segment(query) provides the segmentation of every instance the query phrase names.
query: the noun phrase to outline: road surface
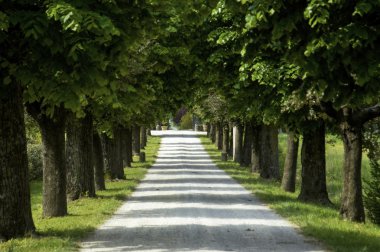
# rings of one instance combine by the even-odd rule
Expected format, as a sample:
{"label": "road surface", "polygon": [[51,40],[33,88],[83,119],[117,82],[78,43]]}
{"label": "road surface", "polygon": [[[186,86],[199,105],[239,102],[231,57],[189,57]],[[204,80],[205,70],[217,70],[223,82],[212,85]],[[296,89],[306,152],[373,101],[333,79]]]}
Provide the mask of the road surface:
{"label": "road surface", "polygon": [[154,134],[161,134],[163,138],[155,165],[148,172],[146,176],[127,202],[116,212],[114,216],[86,239],[81,245],[83,252],[92,251],[148,251],[152,252],[175,251],[286,251],[292,252],[303,251],[323,251],[312,239],[301,236],[294,226],[272,211],[231,178],[226,173],[215,166],[201,144],[195,132],[187,131],[161,131]]}

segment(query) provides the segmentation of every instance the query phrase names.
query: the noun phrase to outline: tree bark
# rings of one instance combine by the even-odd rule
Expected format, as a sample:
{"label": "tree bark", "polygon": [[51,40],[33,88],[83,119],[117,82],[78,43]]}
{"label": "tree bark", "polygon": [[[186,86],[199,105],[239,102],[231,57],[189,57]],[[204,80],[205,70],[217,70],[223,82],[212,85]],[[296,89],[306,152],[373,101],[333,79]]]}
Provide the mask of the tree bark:
{"label": "tree bark", "polygon": [[222,150],[223,146],[223,127],[222,123],[218,122],[216,125],[215,129],[216,133],[215,144],[217,146],[218,150]]}
{"label": "tree bark", "polygon": [[226,156],[228,152],[229,138],[229,128],[228,124],[224,124],[223,127],[223,139],[222,152],[226,154]]}
{"label": "tree bark", "polygon": [[95,197],[94,169],[93,162],[93,126],[92,115],[88,114],[83,118],[77,119],[75,115],[72,114],[68,117],[67,124],[66,166],[67,168],[67,195],[69,200],[77,200],[82,196]]}
{"label": "tree bark", "polygon": [[328,196],[326,185],[326,172],[325,149],[325,126],[323,121],[312,122],[314,127],[303,133],[303,138],[301,156],[302,170],[301,191],[298,197],[299,200],[307,202],[315,202],[325,204],[329,204],[331,203]]}
{"label": "tree bark", "polygon": [[216,126],[214,123],[210,125],[210,138],[213,144],[214,142],[215,144],[216,138]]}
{"label": "tree bark", "polygon": [[104,172],[110,175],[111,174],[111,170],[110,168],[111,164],[110,163],[112,152],[112,142],[110,138],[107,134],[103,133],[100,135],[101,139],[103,153],[104,163]]}
{"label": "tree bark", "polygon": [[132,147],[133,143],[132,134],[132,129],[130,128],[126,128],[126,146],[127,162],[126,166],[128,167],[132,167],[131,163],[133,162],[133,156]]}
{"label": "tree bark", "polygon": [[113,128],[113,132],[112,145],[111,143],[112,149],[112,157],[110,169],[111,171],[111,178],[114,179],[126,179],[125,177],[123,164],[121,143],[122,145],[121,136],[121,131],[120,127],[115,127]]}
{"label": "tree bark", "polygon": [[19,86],[13,83],[7,86],[7,95],[0,94],[0,188],[0,239],[9,239],[27,235],[34,232],[35,228],[32,217],[31,208],[29,182],[27,153],[22,92]]}
{"label": "tree bark", "polygon": [[244,166],[248,166],[251,164],[252,146],[252,134],[253,134],[252,130],[252,125],[249,121],[248,123],[245,123],[244,136],[243,153],[241,161],[241,165]]}
{"label": "tree bark", "polygon": [[230,121],[228,124],[229,126],[229,141],[228,152],[228,156],[233,157],[233,125]]}
{"label": "tree bark", "polygon": [[94,131],[93,138],[93,150],[95,177],[95,182],[96,190],[104,190],[106,189],[105,184],[105,178],[104,180],[105,172],[103,150],[100,136],[98,132]]}
{"label": "tree bark", "polygon": [[290,132],[288,133],[287,142],[287,150],[285,162],[284,167],[284,171],[282,180],[282,184],[281,186],[284,191],[291,192],[295,192],[296,178],[297,160],[298,152],[299,140],[297,136],[296,136],[294,132]]}
{"label": "tree bark", "polygon": [[62,107],[56,108],[53,117],[49,117],[43,113],[42,113],[38,103],[38,108],[34,107],[28,110],[40,126],[43,146],[43,217],[55,217],[67,215],[66,182],[65,150],[65,128],[66,112]]}
{"label": "tree bark", "polygon": [[361,166],[362,156],[362,125],[351,125],[346,122],[340,124],[341,133],[343,138],[344,150],[344,164],[343,168],[344,172],[344,180],[340,213],[342,217],[351,221],[360,222],[365,222],[365,215],[362,196]]}
{"label": "tree bark", "polygon": [[243,137],[242,139],[243,128],[241,124],[239,123],[237,123],[233,128],[233,161],[240,163],[241,161],[242,155],[242,151]]}
{"label": "tree bark", "polygon": [[141,143],[141,149],[145,149],[147,142],[147,140],[146,127],[142,126],[141,129],[140,135]]}
{"label": "tree bark", "polygon": [[141,147],[140,144],[140,126],[134,126],[133,129],[133,155],[139,155]]}
{"label": "tree bark", "polygon": [[260,160],[261,156],[261,136],[260,138],[261,132],[261,126],[259,125],[252,127],[252,147],[251,162],[252,172],[260,172],[261,170],[261,164]]}
{"label": "tree bark", "polygon": [[279,161],[278,142],[278,129],[271,125],[261,125],[261,138],[260,161],[260,177],[267,179],[279,179],[280,177]]}

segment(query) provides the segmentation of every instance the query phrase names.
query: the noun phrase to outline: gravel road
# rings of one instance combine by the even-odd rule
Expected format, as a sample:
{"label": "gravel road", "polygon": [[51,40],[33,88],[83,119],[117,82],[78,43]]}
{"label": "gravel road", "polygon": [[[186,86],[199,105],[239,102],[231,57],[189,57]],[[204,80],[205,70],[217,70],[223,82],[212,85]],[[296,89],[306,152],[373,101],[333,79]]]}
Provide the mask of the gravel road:
{"label": "gravel road", "polygon": [[305,251],[324,251],[313,240],[300,235],[294,226],[276,214],[228,176],[225,172],[215,166],[202,146],[196,132],[188,131],[155,131],[155,135],[162,135],[162,142],[156,163],[148,172],[146,176],[127,202],[108,221],[81,243],[81,251],[148,251],[152,252],[175,251],[286,251],[292,252]]}

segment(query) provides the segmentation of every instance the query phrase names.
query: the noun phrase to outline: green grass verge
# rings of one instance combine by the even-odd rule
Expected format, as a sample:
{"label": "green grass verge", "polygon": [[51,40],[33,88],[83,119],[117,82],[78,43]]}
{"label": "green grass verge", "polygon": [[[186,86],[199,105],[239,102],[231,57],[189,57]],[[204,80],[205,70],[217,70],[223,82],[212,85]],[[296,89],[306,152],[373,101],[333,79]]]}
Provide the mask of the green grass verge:
{"label": "green grass verge", "polygon": [[[216,164],[238,182],[254,194],[282,216],[299,226],[304,234],[315,238],[321,241],[329,250],[346,252],[349,251],[355,252],[364,251],[380,251],[380,227],[374,225],[370,223],[364,224],[360,224],[348,222],[341,219],[338,212],[342,185],[342,174],[343,148],[341,143],[333,137],[328,137],[328,143],[326,147],[327,175],[328,190],[334,206],[330,207],[296,201],[299,191],[299,176],[297,179],[297,193],[288,193],[281,190],[280,186],[280,182],[261,179],[257,174],[251,174],[249,167],[242,167],[230,160],[226,162],[220,161],[221,154],[207,137],[202,136],[201,140],[206,150]],[[280,165],[284,163],[286,143],[286,135],[280,135]],[[364,177],[368,177],[369,171],[368,159],[363,158],[363,171]]]}
{"label": "green grass verge", "polygon": [[136,162],[132,164],[133,168],[126,168],[125,172],[127,179],[126,181],[106,182],[106,186],[107,190],[97,192],[97,198],[83,198],[68,204],[68,209],[69,215],[64,217],[45,219],[42,218],[42,193],[42,183],[35,181],[31,183],[31,189],[32,211],[35,224],[38,232],[41,236],[37,238],[14,239],[0,244],[0,251],[8,252],[15,251],[38,251],[42,252],[59,251],[74,251],[78,250],[78,242],[95,229],[113,214],[121,205],[133,191],[141,179],[145,176],[147,169],[153,165],[160,143],[160,137],[149,137],[148,145],[145,149],[146,155],[146,162],[142,163]]}

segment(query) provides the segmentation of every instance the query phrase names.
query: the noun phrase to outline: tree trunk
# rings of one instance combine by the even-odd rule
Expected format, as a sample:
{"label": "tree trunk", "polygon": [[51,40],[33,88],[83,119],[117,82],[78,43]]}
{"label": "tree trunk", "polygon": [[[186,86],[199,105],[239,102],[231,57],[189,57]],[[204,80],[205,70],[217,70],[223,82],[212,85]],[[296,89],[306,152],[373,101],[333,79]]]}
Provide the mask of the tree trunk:
{"label": "tree trunk", "polygon": [[257,126],[252,126],[252,147],[251,162],[252,172],[260,172],[261,170],[261,164],[260,160],[261,156],[261,131],[261,126],[259,125]]}
{"label": "tree trunk", "polygon": [[103,154],[104,162],[104,172],[110,175],[111,174],[111,170],[110,168],[111,164],[110,164],[112,157],[111,159],[112,153],[112,142],[108,135],[104,133],[103,133],[100,135],[101,139]]}
{"label": "tree trunk", "polygon": [[92,115],[88,114],[83,118],[77,120],[76,115],[72,114],[68,117],[67,124],[67,139],[66,152],[67,184],[67,195],[69,200],[77,200],[82,196],[95,197],[94,169],[93,162],[93,126]]}
{"label": "tree trunk", "polygon": [[212,123],[214,124],[211,124],[210,129],[210,138],[213,144],[214,142],[215,144],[216,138],[216,124]]}
{"label": "tree trunk", "polygon": [[207,132],[206,130],[207,134],[207,137],[210,137],[210,132],[211,126],[210,128],[210,123],[207,123]]}
{"label": "tree trunk", "polygon": [[22,92],[20,87],[13,83],[6,87],[7,91],[6,95],[0,94],[0,239],[9,239],[27,235],[34,232],[35,228],[32,217],[31,208],[29,182],[27,153]]}
{"label": "tree trunk", "polygon": [[139,155],[141,147],[140,144],[140,127],[138,126],[134,126],[133,129],[133,155]]}
{"label": "tree trunk", "polygon": [[224,124],[223,127],[223,141],[222,152],[226,154],[226,156],[228,152],[229,138],[229,128],[228,124]]}
{"label": "tree trunk", "polygon": [[218,122],[216,125],[215,132],[216,130],[216,136],[215,145],[217,146],[218,150],[222,150],[223,146],[223,128],[222,123]]}
{"label": "tree trunk", "polygon": [[344,164],[343,168],[344,172],[344,180],[340,213],[342,217],[351,221],[360,222],[365,222],[365,216],[362,195],[361,167],[362,155],[362,126],[360,125],[355,126],[351,125],[344,121],[340,126],[343,139],[344,149]]}
{"label": "tree trunk", "polygon": [[296,136],[294,132],[290,132],[288,133],[287,142],[287,150],[285,162],[284,167],[284,171],[282,180],[282,184],[281,186],[284,191],[291,192],[295,192],[296,178],[297,160],[298,152],[299,140],[297,136]]}
{"label": "tree trunk", "polygon": [[104,190],[106,189],[105,185],[105,181],[104,177],[105,173],[103,150],[100,136],[98,132],[94,131],[93,138],[93,150],[95,177],[95,181],[96,189],[99,190]]}
{"label": "tree trunk", "polygon": [[228,123],[229,127],[229,141],[228,152],[228,156],[233,157],[233,138],[234,140],[233,135],[233,124],[230,122]]}
{"label": "tree trunk", "polygon": [[133,162],[133,158],[132,147],[133,143],[132,134],[132,129],[130,128],[126,128],[126,146],[127,162],[126,166],[128,167],[132,167],[131,163]]}
{"label": "tree trunk", "polygon": [[242,157],[241,162],[240,164],[243,166],[248,166],[251,164],[252,146],[252,133],[253,135],[252,129],[252,125],[249,121],[248,123],[245,123],[244,136],[243,153]]}
{"label": "tree trunk", "polygon": [[242,139],[243,128],[241,124],[239,123],[237,123],[233,128],[233,160],[238,163],[242,162],[241,161],[242,155],[242,151],[243,137]]}
{"label": "tree trunk", "polygon": [[325,126],[323,121],[316,122],[313,122],[314,129],[311,129],[303,133],[303,139],[301,155],[302,170],[301,191],[298,197],[299,200],[309,202],[315,202],[325,204],[329,204],[331,203],[328,196],[326,185],[326,172],[325,149]]}
{"label": "tree trunk", "polygon": [[43,146],[43,217],[55,217],[67,215],[66,182],[65,149],[65,111],[61,108],[56,108],[52,119],[44,114],[39,114],[37,120],[41,129],[41,133]]}
{"label": "tree trunk", "polygon": [[121,143],[122,145],[121,136],[121,131],[120,127],[114,127],[113,132],[113,139],[111,140],[112,144],[111,143],[112,149],[112,156],[111,154],[112,159],[110,163],[111,164],[110,168],[111,172],[111,178],[114,179],[125,179],[124,169],[123,165],[122,152]]}
{"label": "tree trunk", "polygon": [[142,126],[141,129],[140,137],[141,141],[141,149],[145,149],[147,142],[147,140],[146,127]]}
{"label": "tree trunk", "polygon": [[261,125],[261,137],[260,162],[260,177],[267,179],[279,179],[280,177],[279,161],[278,142],[278,130],[276,127],[269,125]]}

